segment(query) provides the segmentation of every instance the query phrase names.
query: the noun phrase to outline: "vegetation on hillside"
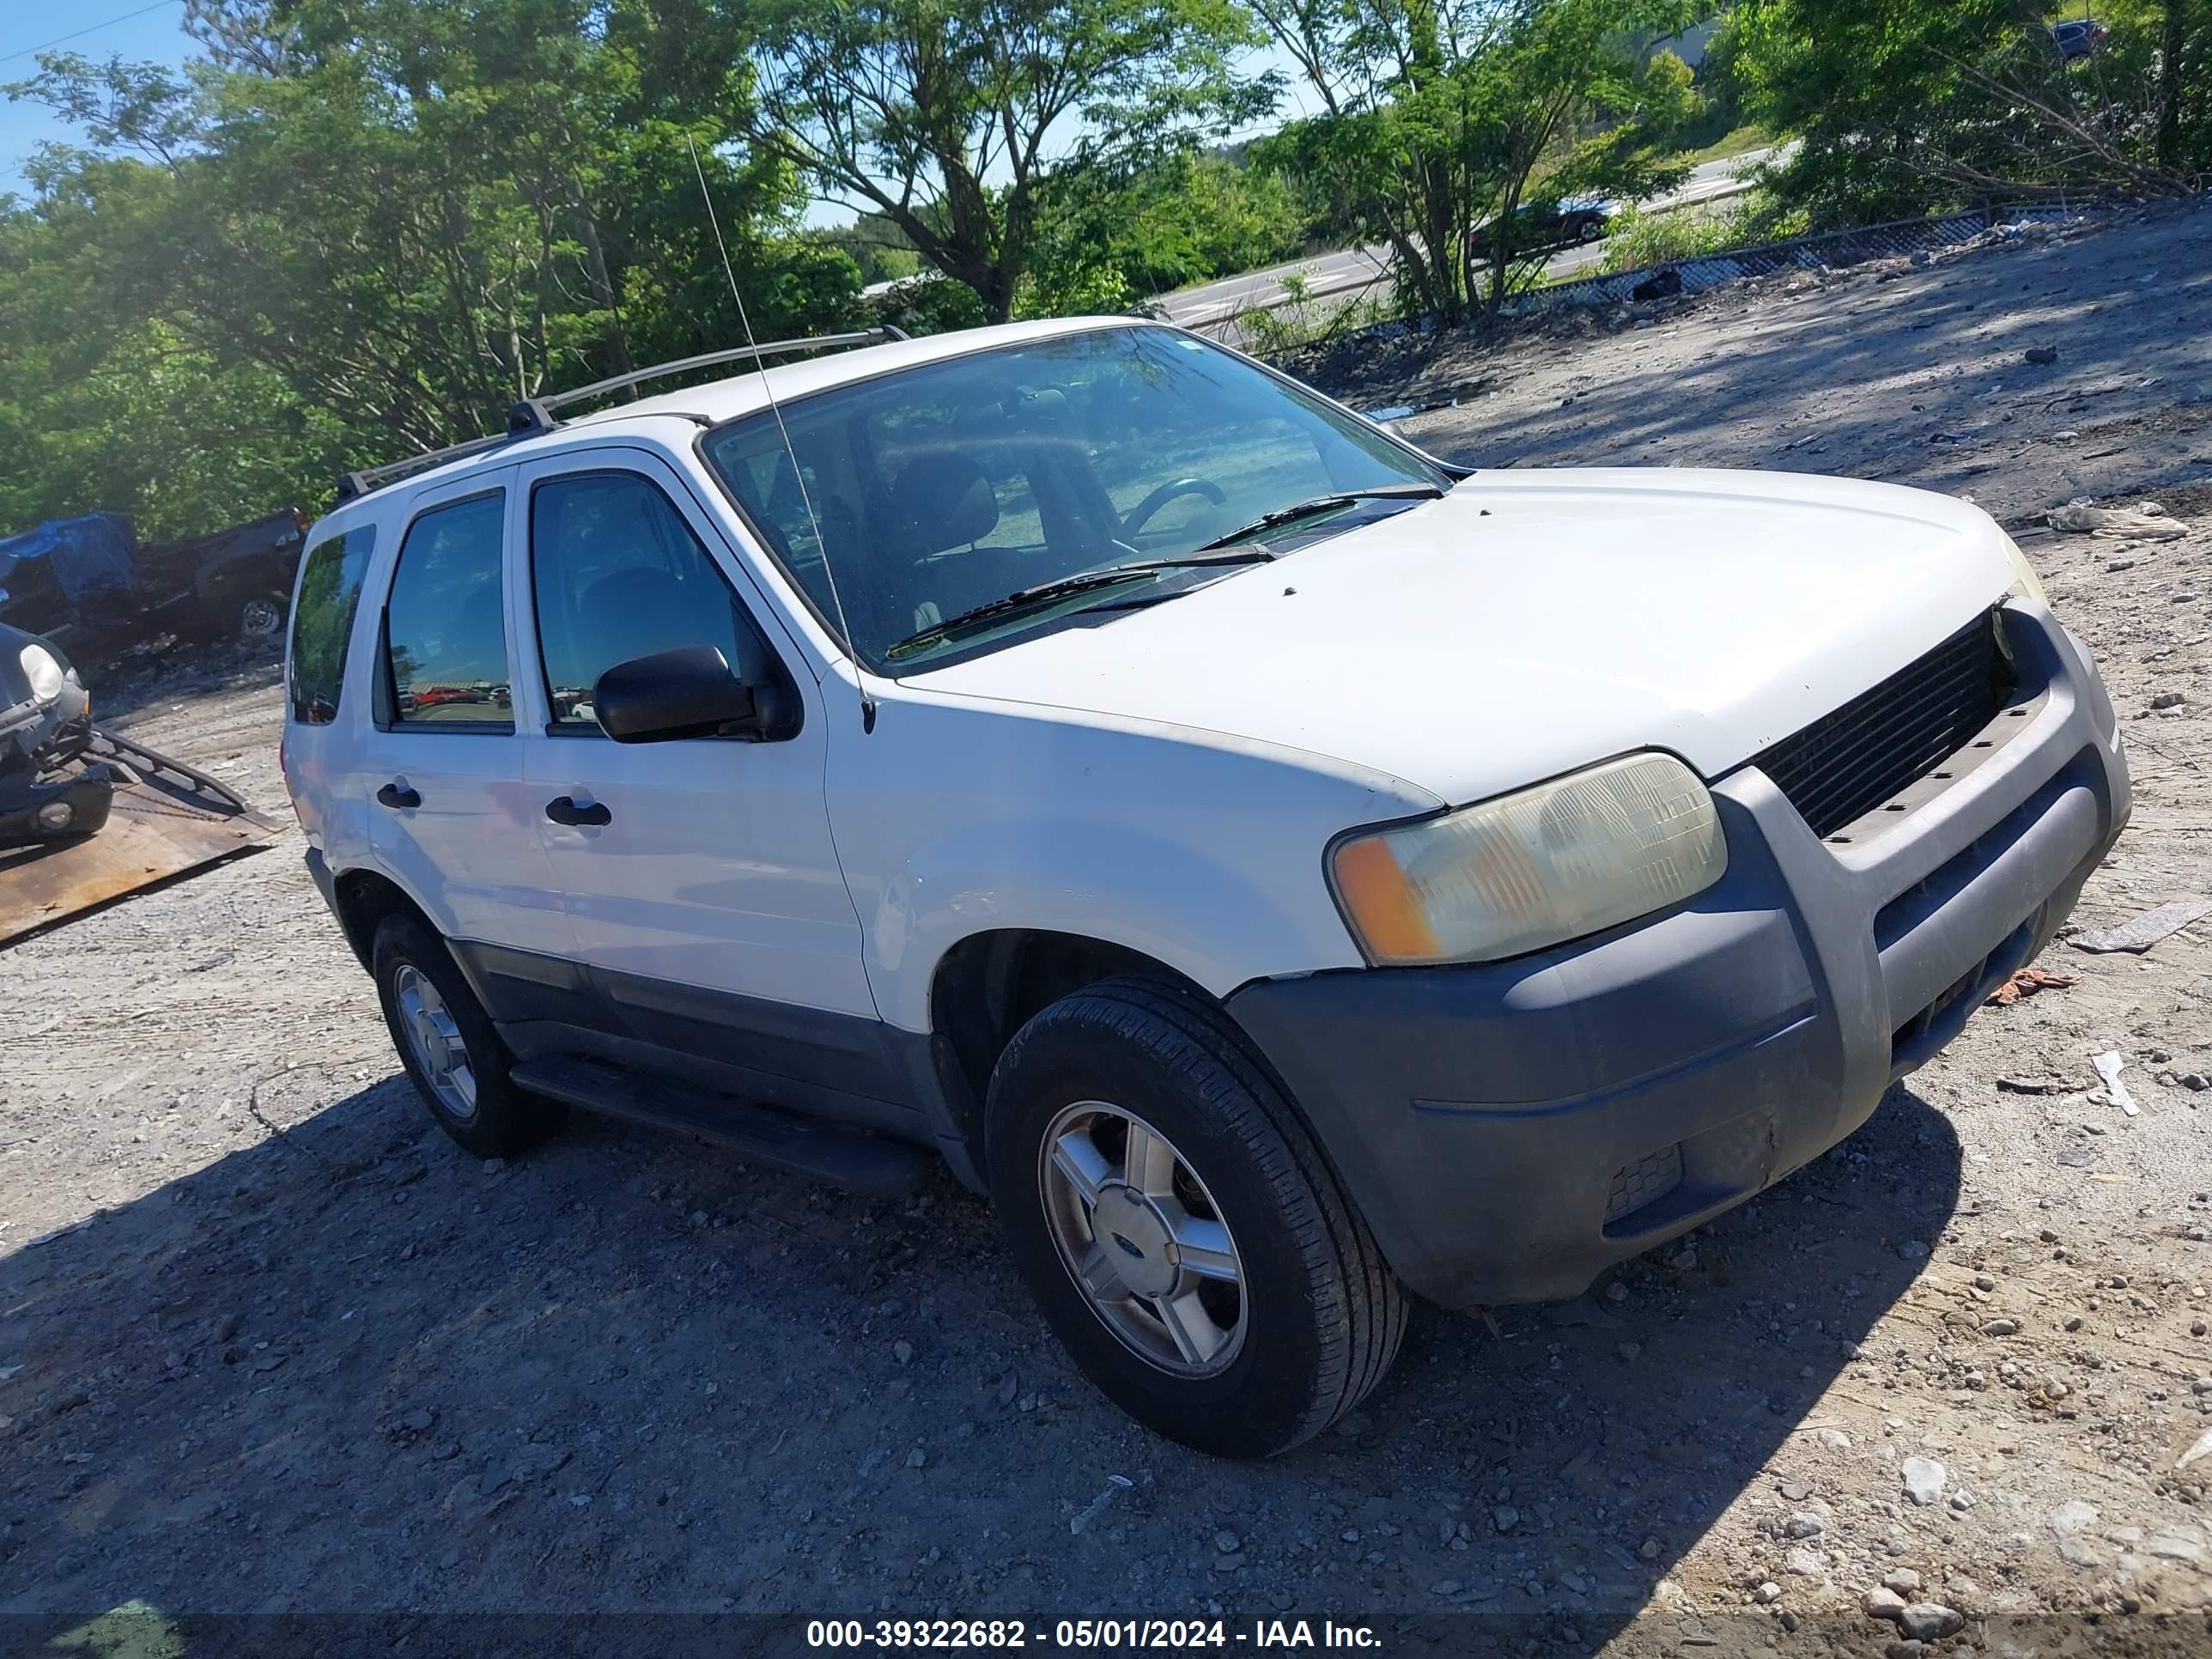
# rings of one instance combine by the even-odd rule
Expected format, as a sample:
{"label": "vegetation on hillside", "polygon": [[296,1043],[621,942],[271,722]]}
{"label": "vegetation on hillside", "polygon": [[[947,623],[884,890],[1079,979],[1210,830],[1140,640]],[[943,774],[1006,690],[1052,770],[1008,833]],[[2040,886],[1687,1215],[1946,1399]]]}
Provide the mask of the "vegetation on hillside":
{"label": "vegetation on hillside", "polygon": [[[1541,251],[1468,233],[1579,195],[1641,198],[1703,155],[1739,151],[1762,131],[1799,143],[1748,203],[1691,217],[1630,213],[1613,235],[1615,268],[1736,240],[2026,196],[2190,193],[2212,175],[2212,0],[2114,0],[2093,47],[2069,57],[2026,0],[1738,0],[1717,21],[1711,0],[185,0],[195,50],[184,71],[58,51],[0,94],[55,109],[76,137],[33,159],[27,198],[0,198],[0,533],[48,515],[116,507],[155,535],[198,531],[285,504],[319,507],[337,472],[493,430],[515,399],[741,339],[732,279],[762,337],[891,320],[915,331],[1127,307],[1185,285],[1359,241],[1394,250],[1399,311],[1464,319],[1539,277]],[[1265,129],[1294,82],[1304,114],[1242,144],[1230,136]],[[726,276],[701,184],[730,249]],[[1319,306],[1284,329],[1324,326]]]}

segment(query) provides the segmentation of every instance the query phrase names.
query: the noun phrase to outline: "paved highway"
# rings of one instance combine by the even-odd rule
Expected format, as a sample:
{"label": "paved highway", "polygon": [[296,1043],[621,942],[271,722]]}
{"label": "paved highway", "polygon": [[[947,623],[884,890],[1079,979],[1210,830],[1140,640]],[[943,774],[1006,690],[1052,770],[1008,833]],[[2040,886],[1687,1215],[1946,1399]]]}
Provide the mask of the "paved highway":
{"label": "paved highway", "polygon": [[[1376,245],[1310,258],[1168,294],[1159,302],[1170,319],[1192,328],[1220,323],[1251,309],[1282,304],[1289,296],[1284,279],[1302,275],[1310,295],[1340,295],[1385,283],[1392,252],[1388,245]],[[1656,197],[1642,205],[1644,211],[1671,210],[1736,194],[1748,188],[1744,174],[1776,153],[1770,148],[1698,165],[1680,189]],[[1564,250],[1547,262],[1546,275],[1553,279],[1592,274],[1603,259],[1601,243]]]}

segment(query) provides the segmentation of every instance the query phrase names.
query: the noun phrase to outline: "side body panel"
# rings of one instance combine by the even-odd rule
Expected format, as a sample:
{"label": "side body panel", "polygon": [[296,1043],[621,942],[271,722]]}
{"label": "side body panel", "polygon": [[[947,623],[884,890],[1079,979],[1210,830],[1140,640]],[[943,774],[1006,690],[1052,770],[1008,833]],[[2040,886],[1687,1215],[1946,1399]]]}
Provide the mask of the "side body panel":
{"label": "side body panel", "polygon": [[1326,885],[1322,854],[1331,837],[1349,826],[1433,811],[1443,803],[1401,780],[1219,734],[919,693],[878,683],[875,731],[865,733],[857,717],[831,722],[828,800],[845,872],[865,933],[866,972],[885,1021],[909,1033],[929,1030],[931,985],[944,955],[965,937],[1006,928],[1073,933],[1146,953],[1218,995],[1256,977],[1359,965],[1360,959]]}

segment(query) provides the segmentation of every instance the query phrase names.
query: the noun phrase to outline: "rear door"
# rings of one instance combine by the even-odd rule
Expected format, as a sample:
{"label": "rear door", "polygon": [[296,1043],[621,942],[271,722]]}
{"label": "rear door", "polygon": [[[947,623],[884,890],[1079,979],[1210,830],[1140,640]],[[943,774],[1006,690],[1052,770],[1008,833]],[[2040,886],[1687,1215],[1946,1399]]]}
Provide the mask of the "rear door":
{"label": "rear door", "polygon": [[458,481],[415,500],[403,529],[377,631],[374,727],[366,780],[377,860],[423,905],[451,940],[571,958],[575,949],[554,874],[538,834],[538,802],[525,781],[526,738],[519,734],[512,693],[513,629],[504,567],[505,524],[516,487],[514,467]]}
{"label": "rear door", "polygon": [[[532,747],[532,806],[595,985],[617,1005],[624,1027],[658,1045],[810,1086],[807,1103],[868,1120],[888,1093],[879,1025],[862,964],[860,929],[833,847],[823,788],[826,726],[818,689],[789,641],[761,625],[767,616],[718,526],[678,473],[644,449],[607,448],[522,466],[511,555],[526,575],[531,690],[546,709],[545,742]],[[618,661],[698,641],[714,645],[751,684],[777,679],[804,709],[797,733],[772,742],[721,738],[627,745],[607,739],[591,714],[590,692],[600,672]]]}

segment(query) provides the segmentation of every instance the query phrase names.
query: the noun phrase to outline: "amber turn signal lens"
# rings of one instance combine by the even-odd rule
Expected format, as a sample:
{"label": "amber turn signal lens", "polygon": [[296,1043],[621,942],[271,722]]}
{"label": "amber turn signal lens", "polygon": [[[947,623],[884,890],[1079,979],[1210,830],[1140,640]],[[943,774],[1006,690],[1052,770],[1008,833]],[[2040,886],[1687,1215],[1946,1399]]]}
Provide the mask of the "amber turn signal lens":
{"label": "amber turn signal lens", "polygon": [[1387,842],[1380,839],[1348,840],[1339,846],[1334,861],[1337,891],[1359,935],[1378,957],[1391,960],[1431,959],[1441,954],[1438,943]]}

